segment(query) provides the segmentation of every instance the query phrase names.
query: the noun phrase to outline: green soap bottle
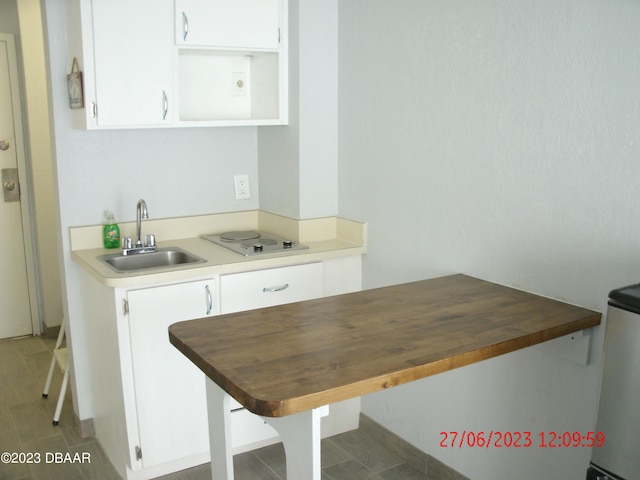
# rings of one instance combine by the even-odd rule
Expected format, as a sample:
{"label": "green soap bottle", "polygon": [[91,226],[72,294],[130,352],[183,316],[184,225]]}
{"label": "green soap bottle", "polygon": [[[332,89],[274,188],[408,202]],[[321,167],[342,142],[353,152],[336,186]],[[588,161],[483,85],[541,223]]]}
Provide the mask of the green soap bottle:
{"label": "green soap bottle", "polygon": [[105,218],[103,224],[103,239],[104,247],[108,249],[116,248],[120,248],[120,232],[119,227],[116,222],[113,213],[109,211],[105,211]]}

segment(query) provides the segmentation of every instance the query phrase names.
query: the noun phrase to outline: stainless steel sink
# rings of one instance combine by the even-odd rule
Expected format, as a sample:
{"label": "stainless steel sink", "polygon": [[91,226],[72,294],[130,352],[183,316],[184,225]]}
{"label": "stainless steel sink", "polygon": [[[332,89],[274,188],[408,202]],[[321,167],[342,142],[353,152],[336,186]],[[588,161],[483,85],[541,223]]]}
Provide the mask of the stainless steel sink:
{"label": "stainless steel sink", "polygon": [[155,252],[131,255],[113,254],[102,255],[98,258],[109,266],[109,267],[118,272],[130,272],[184,265],[205,262],[206,260],[176,247],[170,247],[168,248],[162,248]]}

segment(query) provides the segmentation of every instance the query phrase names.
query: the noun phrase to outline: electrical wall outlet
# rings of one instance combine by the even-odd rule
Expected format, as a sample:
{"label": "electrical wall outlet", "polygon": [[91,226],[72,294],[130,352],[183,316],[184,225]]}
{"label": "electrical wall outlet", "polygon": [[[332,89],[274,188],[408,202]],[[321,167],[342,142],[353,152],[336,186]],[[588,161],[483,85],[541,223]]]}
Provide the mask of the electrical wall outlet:
{"label": "electrical wall outlet", "polygon": [[247,96],[247,76],[245,72],[233,72],[233,96]]}
{"label": "electrical wall outlet", "polygon": [[249,177],[245,174],[241,175],[234,175],[235,194],[235,198],[238,200],[243,199],[249,199],[250,197]]}

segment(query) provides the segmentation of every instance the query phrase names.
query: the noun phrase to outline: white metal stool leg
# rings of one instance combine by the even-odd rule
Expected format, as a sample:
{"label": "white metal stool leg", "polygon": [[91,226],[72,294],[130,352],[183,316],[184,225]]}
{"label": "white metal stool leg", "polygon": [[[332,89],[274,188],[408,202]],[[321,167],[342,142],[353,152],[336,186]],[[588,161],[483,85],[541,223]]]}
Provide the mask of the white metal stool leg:
{"label": "white metal stool leg", "polygon": [[66,394],[70,372],[69,369],[68,353],[66,348],[62,348],[55,351],[54,354],[60,367],[64,374],[55,411],[52,424],[58,426],[62,408]]}
{"label": "white metal stool leg", "polygon": [[43,392],[42,397],[47,399],[50,388],[54,372],[56,365],[56,360],[55,356],[52,355],[52,357],[48,374]]}
{"label": "white metal stool leg", "polygon": [[65,336],[64,322],[63,321],[54,349],[50,366],[42,397],[47,399],[56,365],[57,364],[63,373],[63,378],[57,403],[52,423],[54,425],[58,425],[59,421],[70,374],[69,367],[69,362],[67,348],[60,348]]}

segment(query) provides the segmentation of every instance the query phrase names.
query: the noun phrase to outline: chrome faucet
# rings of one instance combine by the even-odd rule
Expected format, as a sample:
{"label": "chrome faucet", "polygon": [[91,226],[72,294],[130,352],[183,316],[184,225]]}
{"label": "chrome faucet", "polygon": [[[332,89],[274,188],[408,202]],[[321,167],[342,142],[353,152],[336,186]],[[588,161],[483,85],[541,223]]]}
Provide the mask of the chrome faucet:
{"label": "chrome faucet", "polygon": [[142,219],[148,219],[148,213],[147,206],[145,200],[141,199],[137,202],[136,213],[136,240],[135,247],[142,247],[143,245],[141,238],[141,224]]}
{"label": "chrome faucet", "polygon": [[136,237],[135,244],[130,237],[124,237],[121,243],[122,251],[122,255],[128,255],[148,253],[157,251],[155,235],[149,234],[145,236],[144,243],[142,239],[141,228],[142,219],[149,219],[147,207],[145,200],[141,199],[137,202],[136,213]]}

